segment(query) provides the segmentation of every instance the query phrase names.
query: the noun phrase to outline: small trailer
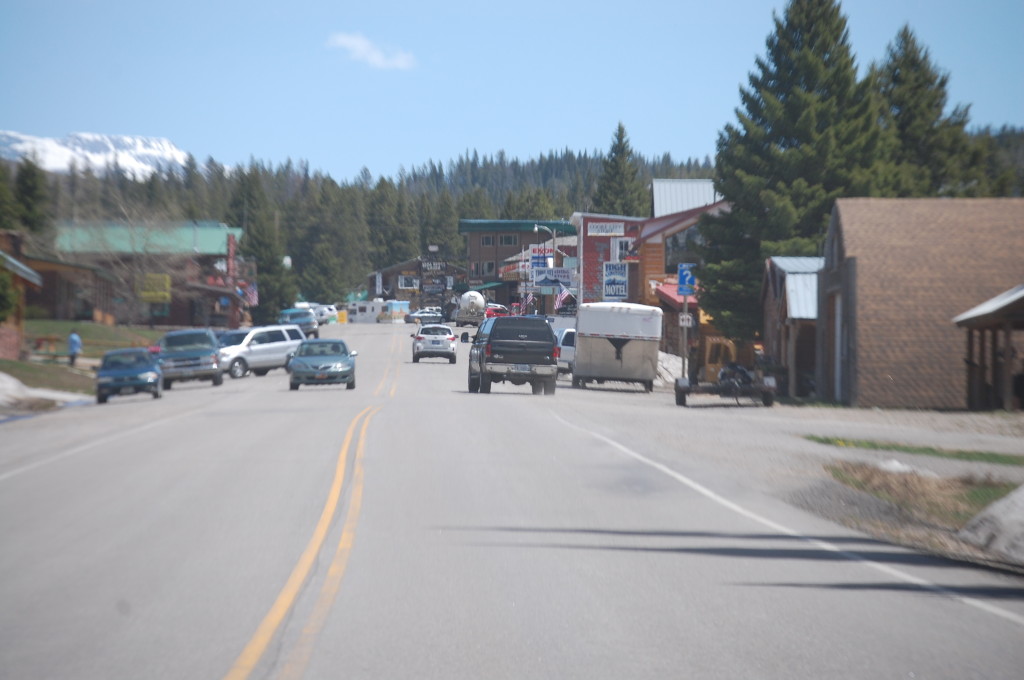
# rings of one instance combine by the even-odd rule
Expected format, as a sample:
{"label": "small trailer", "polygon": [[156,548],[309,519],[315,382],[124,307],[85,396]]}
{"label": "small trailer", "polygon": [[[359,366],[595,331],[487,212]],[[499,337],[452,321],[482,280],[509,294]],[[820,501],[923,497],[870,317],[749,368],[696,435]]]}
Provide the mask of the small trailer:
{"label": "small trailer", "polygon": [[640,383],[647,392],[653,391],[653,381],[657,375],[659,352],[662,330],[662,310],[656,307],[631,303],[614,302],[581,303],[578,308],[576,322],[576,347],[571,369],[573,387],[583,387],[590,382],[618,381]]}
{"label": "small trailer", "polygon": [[718,395],[724,398],[735,398],[738,405],[742,398],[748,398],[755,401],[760,400],[763,405],[769,407],[774,404],[776,391],[776,382],[773,376],[760,377],[756,374],[732,362],[723,368],[719,373],[717,383],[696,383],[682,377],[676,379],[674,388],[676,406],[686,406],[688,396],[694,394],[707,394]]}

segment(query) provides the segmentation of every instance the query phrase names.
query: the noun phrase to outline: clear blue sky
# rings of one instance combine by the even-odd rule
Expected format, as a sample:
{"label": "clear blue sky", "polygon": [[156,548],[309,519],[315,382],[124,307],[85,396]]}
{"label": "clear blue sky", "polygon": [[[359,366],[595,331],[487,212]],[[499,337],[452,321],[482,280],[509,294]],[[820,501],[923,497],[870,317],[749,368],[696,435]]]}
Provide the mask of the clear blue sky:
{"label": "clear blue sky", "polygon": [[[300,160],[340,181],[352,180],[365,166],[377,178],[435,161],[444,163],[470,150],[525,160],[558,150],[608,152],[617,123],[623,122],[634,151],[649,157],[670,153],[676,161],[714,155],[718,131],[734,120],[739,93],[773,29],[772,12],[782,13],[784,1],[630,0],[520,0],[513,2],[390,0],[248,0],[225,2],[217,0],[3,0],[0,15],[0,128],[40,137],[62,137],[73,131],[165,137],[203,163],[209,156],[226,165],[245,164],[252,158],[271,164]],[[971,105],[971,126],[1024,126],[1024,0],[848,0],[842,3],[859,68],[881,60],[900,27],[907,22],[936,65],[950,74],[950,103]]]}

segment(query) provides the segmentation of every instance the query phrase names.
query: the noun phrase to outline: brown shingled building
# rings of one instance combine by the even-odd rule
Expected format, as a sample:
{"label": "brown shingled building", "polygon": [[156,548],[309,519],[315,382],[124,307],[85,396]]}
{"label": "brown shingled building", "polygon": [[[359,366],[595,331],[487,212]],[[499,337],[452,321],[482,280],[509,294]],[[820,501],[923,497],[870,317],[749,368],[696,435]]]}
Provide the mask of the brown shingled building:
{"label": "brown shingled building", "polygon": [[[959,409],[967,408],[966,334],[952,322],[953,317],[1024,281],[1024,198],[970,199],[892,199],[852,198],[836,200],[825,244],[825,263],[819,282],[819,323],[816,379],[821,398],[859,407]],[[1021,357],[1022,339],[1015,337],[1016,354]]]}

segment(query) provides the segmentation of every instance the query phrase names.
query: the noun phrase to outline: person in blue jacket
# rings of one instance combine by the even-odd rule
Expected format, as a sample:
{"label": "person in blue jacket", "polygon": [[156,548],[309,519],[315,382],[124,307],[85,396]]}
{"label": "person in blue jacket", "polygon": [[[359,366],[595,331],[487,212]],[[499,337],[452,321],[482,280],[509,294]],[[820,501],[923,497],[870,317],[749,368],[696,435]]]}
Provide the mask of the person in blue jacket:
{"label": "person in blue jacket", "polygon": [[69,365],[73,367],[75,364],[77,356],[81,353],[82,347],[82,341],[76,330],[74,328],[68,336],[68,347]]}

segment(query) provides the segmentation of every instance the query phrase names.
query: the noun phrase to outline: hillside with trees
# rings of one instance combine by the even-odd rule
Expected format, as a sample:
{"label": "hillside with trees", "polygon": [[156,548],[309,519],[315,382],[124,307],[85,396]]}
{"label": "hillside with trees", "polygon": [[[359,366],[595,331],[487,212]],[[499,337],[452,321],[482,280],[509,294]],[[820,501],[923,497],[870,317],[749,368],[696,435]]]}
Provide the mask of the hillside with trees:
{"label": "hillside with trees", "polygon": [[935,65],[908,25],[895,36],[884,59],[859,79],[845,19],[836,0],[791,0],[766,41],[766,49],[741,92],[737,118],[720,132],[715,159],[677,161],[667,154],[648,159],[631,150],[623,123],[614,130],[607,153],[560,150],[527,161],[469,150],[445,163],[430,161],[392,177],[373,177],[366,169],[352,182],[340,182],[300,161],[271,166],[253,161],[246,167],[226,167],[210,157],[202,164],[190,156],[182,170],[165,170],[137,180],[115,165],[102,169],[71,167],[67,174],[46,174],[28,157],[15,164],[0,161],[0,229],[22,230],[34,255],[55,257],[52,228],[56,222],[121,221],[139,225],[177,220],[216,220],[246,230],[239,251],[258,265],[261,306],[256,320],[266,320],[300,294],[308,299],[339,301],[363,283],[368,272],[407,260],[437,244],[441,256],[457,265],[466,251],[457,229],[459,219],[567,219],[574,211],[651,216],[649,184],[652,179],[712,178],[733,211],[702,222],[701,303],[725,333],[735,338],[751,338],[761,324],[758,298],[765,256],[817,254],[835,198],[851,196],[1024,196],[1024,128],[969,130],[969,106],[947,106],[948,75]]}

